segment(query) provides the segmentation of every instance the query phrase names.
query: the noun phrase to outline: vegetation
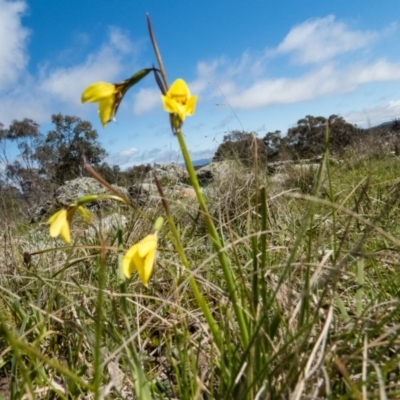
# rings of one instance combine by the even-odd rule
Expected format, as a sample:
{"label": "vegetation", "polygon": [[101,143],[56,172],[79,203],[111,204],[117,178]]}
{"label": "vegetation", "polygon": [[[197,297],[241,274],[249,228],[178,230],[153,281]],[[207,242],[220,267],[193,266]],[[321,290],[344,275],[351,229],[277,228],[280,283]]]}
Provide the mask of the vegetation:
{"label": "vegetation", "polygon": [[70,116],[64,116],[60,114],[52,115],[52,123],[56,126],[54,130],[49,131],[47,135],[38,144],[35,150],[35,158],[38,162],[41,169],[45,171],[50,180],[58,185],[62,184],[67,180],[73,179],[83,175],[82,163],[83,154],[91,164],[96,166],[104,159],[107,154],[97,141],[98,136],[97,132],[93,129],[91,123],[87,121],[83,121],[79,118]]}
{"label": "vegetation", "polygon": [[[225,159],[238,159],[245,165],[251,165],[254,161],[254,157],[255,151],[252,147],[257,147],[257,157],[261,164],[280,160],[309,158],[322,155],[325,144],[324,137],[327,124],[330,130],[330,150],[332,154],[341,156],[348,146],[353,145],[359,141],[375,135],[375,131],[362,130],[356,126],[346,122],[343,118],[336,115],[332,115],[328,118],[320,116],[316,117],[308,115],[304,118],[300,119],[295,127],[290,128],[284,136],[281,131],[269,132],[260,140],[255,133],[236,131],[224,136],[223,141],[218,148],[213,160],[218,161]],[[397,121],[394,121],[391,127],[387,127],[386,130],[396,132]],[[395,142],[397,143],[398,139],[397,136]]]}
{"label": "vegetation", "polygon": [[[151,285],[145,290],[137,280],[121,288],[118,278],[118,258],[115,252],[101,245],[105,232],[98,231],[94,236],[84,232],[76,238],[74,246],[57,253],[37,250],[54,246],[43,229],[11,224],[4,226],[0,295],[1,318],[0,375],[11,391],[2,395],[17,399],[29,392],[35,398],[89,398],[95,385],[99,385],[99,398],[128,398],[139,379],[134,360],[139,356],[153,398],[264,398],[268,399],[307,398],[378,398],[380,392],[393,399],[400,397],[398,321],[400,314],[398,298],[400,279],[395,271],[399,256],[399,186],[400,160],[396,157],[376,157],[375,148],[368,153],[358,154],[358,163],[354,163],[354,150],[348,150],[339,164],[331,166],[328,152],[318,170],[298,172],[298,184],[291,173],[287,175],[292,191],[282,190],[282,183],[274,183],[263,171],[237,166],[231,170],[228,180],[215,180],[207,200],[230,259],[240,306],[246,310],[246,322],[250,335],[245,345],[235,318],[223,274],[205,233],[205,226],[197,216],[198,208],[189,202],[172,207],[175,223],[181,227],[180,239],[201,293],[217,324],[222,343],[218,348],[211,330],[198,308],[189,284],[190,274],[183,265],[179,254],[171,250],[170,243],[176,240],[165,226],[160,232],[158,269]],[[123,235],[123,244],[148,234],[150,224],[137,213],[125,213],[130,225],[107,233],[112,246],[117,246],[116,237]],[[312,196],[295,190],[307,176],[311,176]],[[142,208],[149,221],[162,213],[162,207]],[[101,343],[101,360],[96,360],[96,347]],[[100,322],[98,304],[100,292],[102,312]],[[77,223],[75,233],[82,232],[82,225]],[[99,367],[99,382],[94,381]]]}
{"label": "vegetation", "polygon": [[225,159],[239,160],[246,166],[251,166],[254,162],[254,157],[256,154],[258,159],[264,166],[267,161],[267,148],[262,140],[258,138],[255,133],[250,133],[242,131],[234,131],[223,137],[223,141],[219,146],[213,158],[213,161],[221,161]]}
{"label": "vegetation", "polygon": [[[267,135],[263,140],[245,132],[235,132],[224,141],[220,157],[234,159],[206,190],[201,190],[181,131],[186,117],[194,114],[197,97],[191,95],[186,82],[179,78],[169,87],[149,19],[149,31],[159,68],[146,68],[118,84],[101,82],[90,85],[83,93],[82,100],[99,102],[100,119],[104,126],[113,118],[127,90],[153,71],[173,132],[179,143],[195,198],[177,200],[154,178],[161,199],[140,207],[101,178],[87,161],[84,168],[114,194],[87,195],[56,211],[47,222],[50,227],[25,225],[9,211],[19,207],[4,196],[8,192],[30,190],[23,179],[19,187],[11,185],[12,172],[3,179],[2,249],[0,253],[0,396],[13,399],[267,399],[400,399],[399,278],[396,268],[399,263],[399,184],[400,160],[397,154],[397,132],[347,139],[352,128],[336,115],[324,120],[308,116],[283,139],[277,131]],[[67,171],[67,160],[75,163],[71,177],[79,173],[77,168],[84,147],[94,146],[88,154],[93,164],[99,165],[104,152],[97,145],[92,127],[74,117],[52,116],[56,126],[43,141],[37,132],[38,126],[28,119],[13,125],[15,129],[3,130],[2,140],[18,140],[22,172],[32,160],[33,177],[59,183],[63,172]],[[262,166],[263,157],[322,155],[320,162],[312,168],[281,163],[282,168],[272,177]],[[105,222],[110,215],[100,211],[95,218],[85,207],[98,198],[118,201],[109,213],[118,218],[114,224]],[[56,163],[41,171],[48,150],[55,154]],[[158,251],[158,268],[150,280]],[[332,162],[332,154],[341,154],[339,161]],[[35,151],[23,144],[33,140]],[[134,173],[147,173],[145,166]],[[110,177],[120,172],[110,168]],[[57,235],[68,244],[62,247]]]}

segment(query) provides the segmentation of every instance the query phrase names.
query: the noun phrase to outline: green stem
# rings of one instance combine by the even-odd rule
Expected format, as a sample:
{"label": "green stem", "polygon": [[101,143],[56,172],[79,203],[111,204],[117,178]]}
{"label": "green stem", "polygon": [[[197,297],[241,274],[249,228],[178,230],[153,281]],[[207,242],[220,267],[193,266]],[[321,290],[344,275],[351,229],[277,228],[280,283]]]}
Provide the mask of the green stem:
{"label": "green stem", "polygon": [[100,265],[98,277],[99,283],[99,287],[96,307],[95,324],[95,332],[94,355],[94,377],[93,381],[94,385],[94,398],[99,399],[101,394],[100,389],[102,381],[103,376],[102,363],[102,354],[101,350],[103,330],[103,322],[104,318],[103,313],[104,287],[105,289],[105,272],[106,264],[101,256],[99,262]]}
{"label": "green stem", "polygon": [[220,238],[213,221],[208,211],[207,206],[200,187],[186,144],[184,140],[183,133],[179,128],[176,132],[181,150],[183,155],[190,180],[197,197],[207,228],[210,237],[217,252],[227,285],[230,297],[239,326],[241,334],[242,343],[245,347],[249,342],[249,335],[248,328],[241,305],[238,298],[229,260],[223,248]]}
{"label": "green stem", "polygon": [[357,281],[356,302],[356,312],[357,316],[361,317],[363,310],[363,306],[362,302],[364,291],[363,287],[364,283],[364,259],[359,259],[357,262]]}
{"label": "green stem", "polygon": [[[222,341],[220,332],[217,324],[206,301],[202,295],[196,282],[192,275],[189,276],[189,281],[197,302],[203,313],[215,342],[219,350],[222,352]],[[155,173],[154,175],[154,179],[162,200],[163,205],[166,213],[166,218],[171,230],[172,234],[175,239],[174,246],[179,255],[182,262],[185,268],[190,271],[190,265],[186,256],[180,237],[180,235],[173,219],[168,202],[166,201],[162,187]]]}

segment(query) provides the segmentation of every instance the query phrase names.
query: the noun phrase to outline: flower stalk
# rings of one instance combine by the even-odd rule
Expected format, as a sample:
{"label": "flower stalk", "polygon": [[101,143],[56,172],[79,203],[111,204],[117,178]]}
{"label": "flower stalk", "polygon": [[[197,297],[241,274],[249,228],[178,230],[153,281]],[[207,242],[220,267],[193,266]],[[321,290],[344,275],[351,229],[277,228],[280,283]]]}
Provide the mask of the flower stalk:
{"label": "flower stalk", "polygon": [[240,328],[242,343],[245,347],[249,342],[249,338],[248,323],[247,323],[237,295],[235,284],[232,273],[229,259],[223,247],[221,240],[210,215],[203,195],[183,136],[183,132],[179,129],[176,133],[178,140],[189,176],[190,181],[196,194],[207,228],[209,236],[212,241],[214,248],[217,253],[224,275],[227,285],[231,302]]}

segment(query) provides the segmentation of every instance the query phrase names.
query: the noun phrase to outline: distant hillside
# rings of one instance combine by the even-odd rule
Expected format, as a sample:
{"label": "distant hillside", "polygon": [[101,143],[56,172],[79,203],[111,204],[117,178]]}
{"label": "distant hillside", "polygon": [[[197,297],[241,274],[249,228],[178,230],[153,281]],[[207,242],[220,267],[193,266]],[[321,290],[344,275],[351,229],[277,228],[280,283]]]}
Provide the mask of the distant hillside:
{"label": "distant hillside", "polygon": [[383,131],[391,130],[394,132],[399,132],[400,130],[400,119],[394,119],[394,120],[381,123],[381,124],[366,129],[364,130],[368,133]]}
{"label": "distant hillside", "polygon": [[[193,165],[196,169],[202,166],[209,164],[212,160],[212,158],[204,158],[206,159],[201,159],[192,161]],[[185,166],[185,164],[183,163],[181,163],[178,165]]]}
{"label": "distant hillside", "polygon": [[193,161],[193,165],[196,166],[205,165],[210,163],[212,159],[213,158],[204,158],[206,159],[201,159]]}

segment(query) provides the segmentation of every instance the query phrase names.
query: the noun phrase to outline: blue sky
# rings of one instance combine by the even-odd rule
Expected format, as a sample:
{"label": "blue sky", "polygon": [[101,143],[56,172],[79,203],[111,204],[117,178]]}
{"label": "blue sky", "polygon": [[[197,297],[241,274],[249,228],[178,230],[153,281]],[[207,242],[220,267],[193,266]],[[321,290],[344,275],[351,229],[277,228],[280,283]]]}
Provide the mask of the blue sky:
{"label": "blue sky", "polygon": [[107,161],[123,168],[139,163],[180,161],[178,145],[169,128],[167,114],[162,110],[159,92],[151,75],[127,93],[117,115],[117,122],[102,128],[97,116],[97,104],[80,104],[80,95],[86,86],[97,81],[120,82],[139,70],[156,62],[147,33],[145,14],[149,12],[170,83],[177,78],[186,79],[193,94],[199,95],[196,114],[186,119],[184,130],[193,159],[210,158],[226,133],[235,129],[257,132],[261,137],[269,131],[280,130],[284,133],[306,114],[327,116],[337,113],[350,122],[366,127],[400,117],[400,4],[398,0],[336,1],[284,0],[280,1],[254,0],[151,1],[137,0],[72,0],[66,1],[40,0],[0,0],[0,122],[7,126],[14,119],[32,118],[40,124],[43,134],[51,128],[51,114],[60,112],[89,120],[98,131],[100,141],[109,154]]}

